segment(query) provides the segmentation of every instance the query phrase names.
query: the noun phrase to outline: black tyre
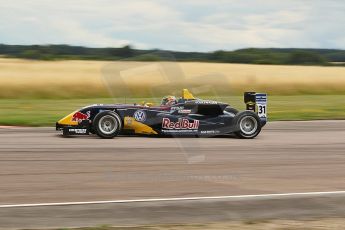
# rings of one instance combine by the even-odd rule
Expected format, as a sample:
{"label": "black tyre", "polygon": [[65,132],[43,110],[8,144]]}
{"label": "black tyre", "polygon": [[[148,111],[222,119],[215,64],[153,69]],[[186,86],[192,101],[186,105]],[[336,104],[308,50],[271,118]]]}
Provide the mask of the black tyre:
{"label": "black tyre", "polygon": [[64,138],[68,138],[72,136],[71,135],[70,136],[67,130],[68,129],[63,129],[62,135]]}
{"label": "black tyre", "polygon": [[224,111],[235,115],[238,114],[239,111],[236,109],[229,106],[225,108]]}
{"label": "black tyre", "polygon": [[239,113],[235,116],[235,120],[237,128],[240,131],[235,132],[235,135],[240,138],[246,139],[250,139],[254,138],[260,133],[261,129],[261,124],[260,119],[257,114],[251,111],[244,111]]}
{"label": "black tyre", "polygon": [[90,127],[89,133],[90,132],[92,134],[96,134],[96,132],[93,127]]}
{"label": "black tyre", "polygon": [[116,137],[120,132],[122,128],[122,124],[120,116],[116,113],[111,111],[104,111],[96,115],[93,121],[92,128],[98,136],[102,138],[109,139]]}

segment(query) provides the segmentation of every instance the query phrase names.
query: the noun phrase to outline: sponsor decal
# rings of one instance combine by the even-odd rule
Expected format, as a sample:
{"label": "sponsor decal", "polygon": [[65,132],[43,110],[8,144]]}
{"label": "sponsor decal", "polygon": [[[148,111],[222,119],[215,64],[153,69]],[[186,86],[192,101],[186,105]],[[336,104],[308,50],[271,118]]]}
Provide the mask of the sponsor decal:
{"label": "sponsor decal", "polygon": [[203,134],[218,134],[221,132],[218,130],[204,130],[199,133]]}
{"label": "sponsor decal", "polygon": [[181,129],[183,130],[179,129],[180,130],[173,129],[162,129],[162,133],[171,134],[187,134],[189,135],[194,134],[198,134],[198,130],[196,129],[189,130],[185,129]]}
{"label": "sponsor decal", "polygon": [[127,120],[127,124],[130,125],[132,125],[132,118],[129,117]]}
{"label": "sponsor decal", "polygon": [[190,122],[188,119],[184,118],[179,118],[177,122],[174,122],[172,121],[168,118],[163,118],[162,124],[162,128],[165,129],[175,129],[179,130],[183,129],[187,130],[194,129],[198,129],[199,125],[199,121],[197,120],[192,121],[194,122]]}
{"label": "sponsor decal", "polygon": [[256,100],[258,111],[258,115],[262,120],[266,120],[267,118],[267,94],[259,93],[258,93],[256,95]]}
{"label": "sponsor decal", "polygon": [[184,107],[182,106],[173,106],[172,108],[171,106],[171,111],[180,110],[184,109]]}
{"label": "sponsor decal", "polygon": [[141,110],[137,110],[134,114],[134,119],[139,122],[144,122],[146,119],[146,115],[145,111]]}
{"label": "sponsor decal", "polygon": [[267,102],[267,94],[261,94],[257,93],[255,96],[256,100],[256,102],[260,102],[265,103]]}
{"label": "sponsor decal", "polygon": [[191,110],[189,109],[182,109],[177,112],[180,114],[187,114],[191,113]]}
{"label": "sponsor decal", "polygon": [[194,102],[197,104],[218,104],[218,102],[209,100],[198,100]]}
{"label": "sponsor decal", "polygon": [[87,133],[87,129],[76,129],[72,128],[72,129],[67,130],[70,132],[72,132],[78,134],[86,134]]}
{"label": "sponsor decal", "polygon": [[90,111],[89,111],[85,114],[81,112],[79,112],[79,111],[75,113],[72,117],[72,121],[81,122],[83,120],[88,120],[90,117]]}

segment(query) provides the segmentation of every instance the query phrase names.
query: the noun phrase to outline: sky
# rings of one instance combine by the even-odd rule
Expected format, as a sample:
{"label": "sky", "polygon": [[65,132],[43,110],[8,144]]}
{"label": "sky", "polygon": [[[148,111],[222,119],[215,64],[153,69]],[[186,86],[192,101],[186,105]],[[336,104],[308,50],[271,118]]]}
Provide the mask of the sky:
{"label": "sky", "polygon": [[345,49],[345,0],[290,0],[286,1],[272,0],[161,0],[39,0],[0,0],[0,44],[60,44],[79,45],[93,47],[117,47],[128,45],[140,49],[158,49],[188,51],[199,51],[230,50],[252,47],[263,48],[267,47],[284,48],[330,48]]}

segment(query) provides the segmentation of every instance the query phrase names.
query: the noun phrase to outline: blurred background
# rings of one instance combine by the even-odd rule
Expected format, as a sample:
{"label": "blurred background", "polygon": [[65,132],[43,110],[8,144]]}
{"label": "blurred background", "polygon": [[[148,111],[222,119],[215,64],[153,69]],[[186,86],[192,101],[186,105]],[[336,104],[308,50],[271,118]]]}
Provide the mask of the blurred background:
{"label": "blurred background", "polygon": [[[0,229],[46,229],[102,225],[94,229],[344,229],[345,221],[344,151],[345,147],[345,1],[341,0],[187,0],[183,1],[161,0],[10,0],[0,0]],[[64,138],[54,130],[55,122],[73,111],[90,104],[150,102],[158,104],[164,95],[179,95],[185,87],[197,97],[225,102],[240,110],[244,110],[243,92],[254,91],[268,94],[268,124],[256,140],[243,140],[225,137],[213,138],[170,138],[122,137],[111,140],[89,137]],[[180,198],[180,201],[153,201],[152,198]],[[208,196],[232,196],[228,199],[209,199]],[[155,226],[155,224],[179,223],[173,226]],[[113,228],[103,224],[132,227]],[[38,128],[20,126],[48,126]],[[139,198],[147,201],[131,202]],[[67,201],[78,205],[66,205]],[[138,224],[150,225],[139,228]],[[92,205],[92,201],[103,203]]]}
{"label": "blurred background", "polygon": [[233,1],[190,0],[182,3],[163,0],[142,1],[138,0],[124,2],[107,0],[93,1],[86,0],[68,1],[39,0],[25,1],[1,1],[0,18],[0,125],[53,126],[54,122],[69,112],[85,105],[97,103],[129,103],[145,101],[159,102],[162,96],[179,92],[182,87],[188,88],[199,97],[221,100],[243,109],[242,95],[244,91],[268,92],[269,96],[269,118],[275,120],[345,119],[345,33],[342,27],[345,22],[345,4],[341,1],[292,1],[280,2],[271,0]]}

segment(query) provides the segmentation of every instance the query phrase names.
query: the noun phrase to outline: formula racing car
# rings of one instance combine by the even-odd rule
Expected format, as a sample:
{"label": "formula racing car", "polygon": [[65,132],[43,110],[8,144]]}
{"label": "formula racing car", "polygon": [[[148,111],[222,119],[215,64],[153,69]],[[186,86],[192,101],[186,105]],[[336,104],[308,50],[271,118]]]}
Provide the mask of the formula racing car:
{"label": "formula racing car", "polygon": [[186,89],[183,88],[182,97],[178,99],[173,96],[164,97],[160,106],[153,106],[150,104],[98,104],[85,107],[68,115],[60,120],[56,124],[56,130],[62,131],[64,136],[97,134],[100,138],[113,138],[119,135],[146,135],[206,137],[222,135],[233,134],[240,138],[250,139],[255,137],[260,133],[261,129],[267,122],[267,95],[262,93],[248,92],[244,93],[244,101],[246,105],[246,110],[241,112],[227,104],[211,100],[204,100],[196,98]]}

